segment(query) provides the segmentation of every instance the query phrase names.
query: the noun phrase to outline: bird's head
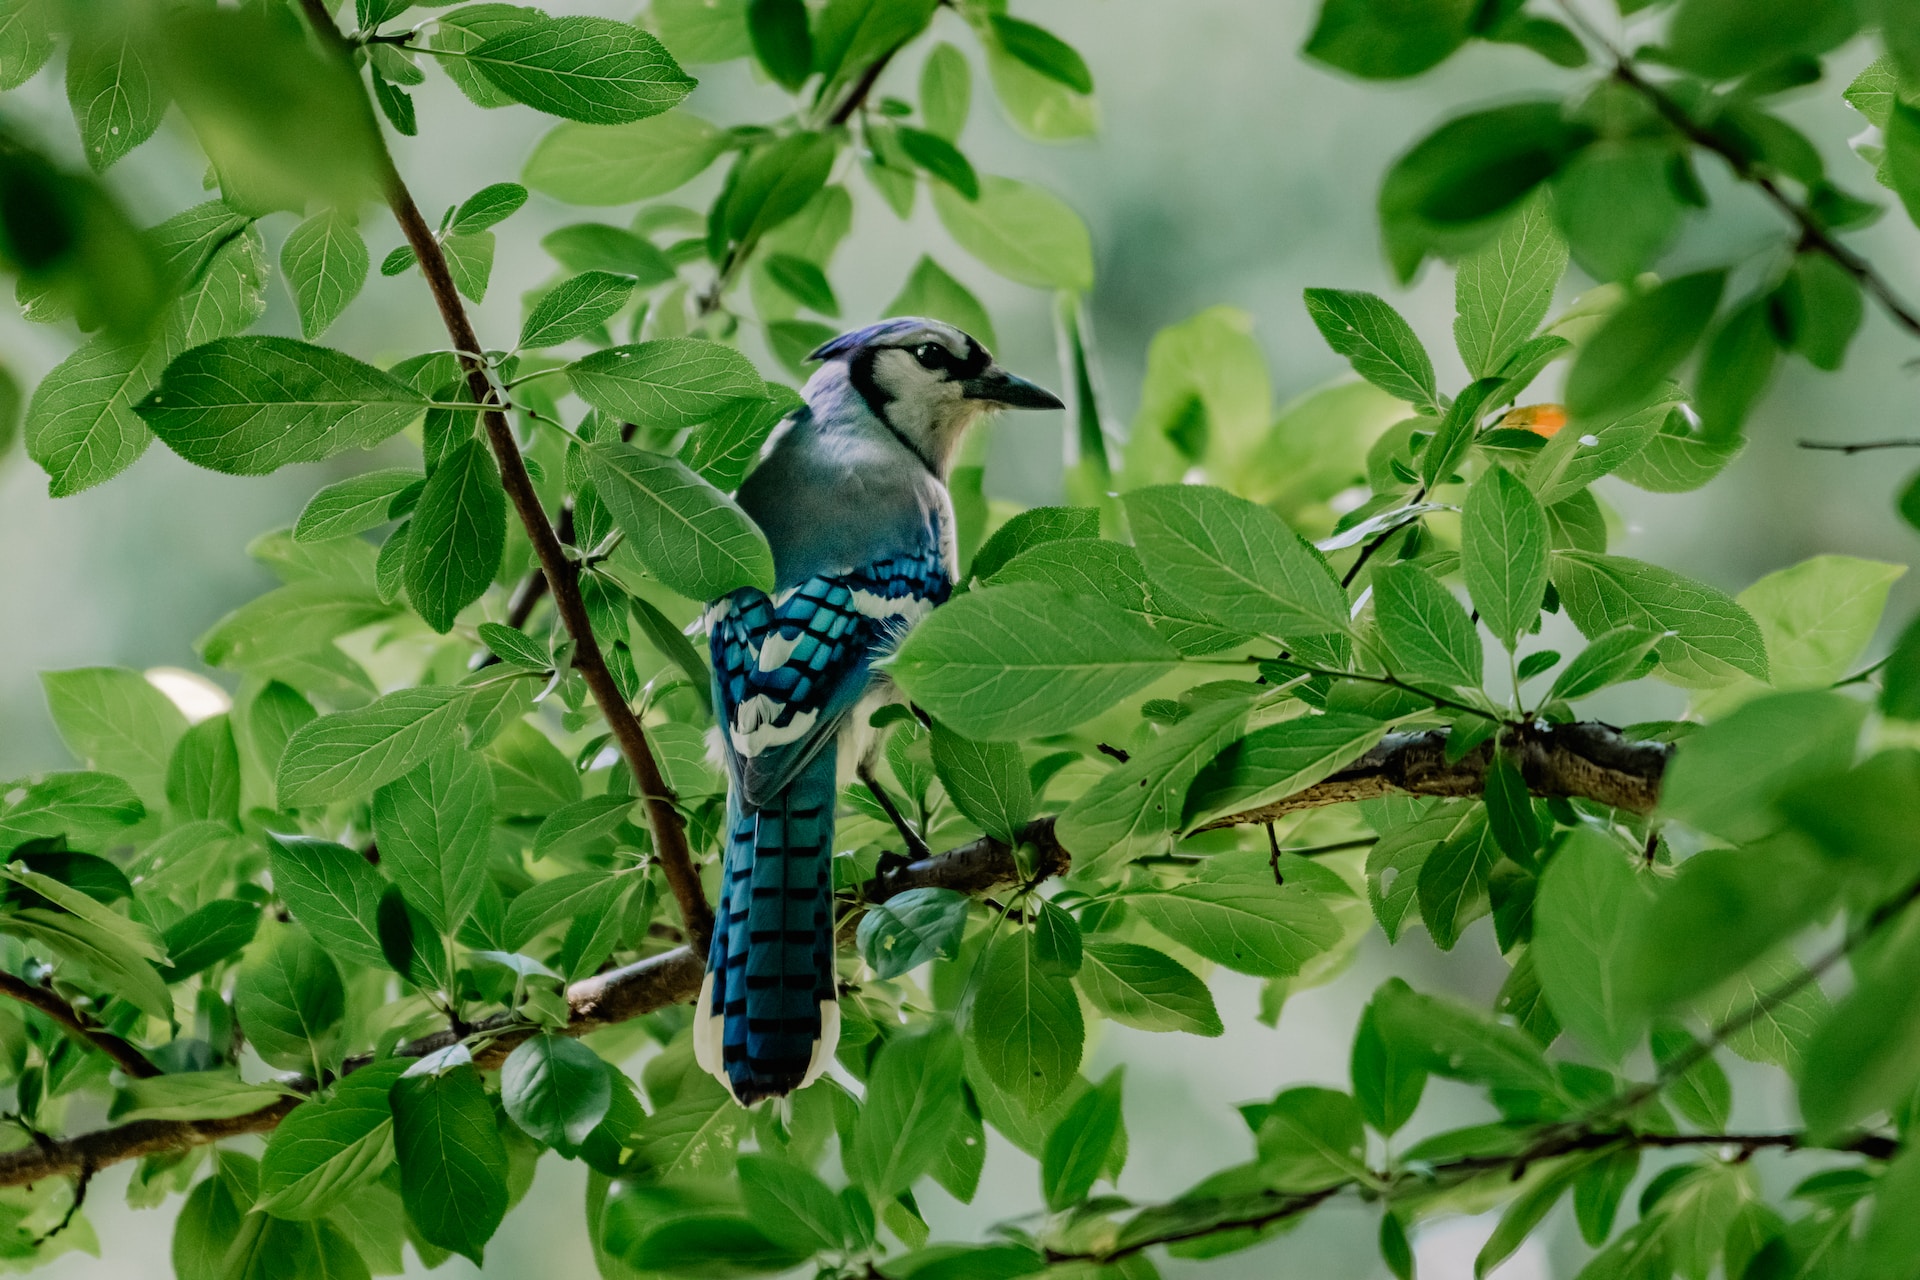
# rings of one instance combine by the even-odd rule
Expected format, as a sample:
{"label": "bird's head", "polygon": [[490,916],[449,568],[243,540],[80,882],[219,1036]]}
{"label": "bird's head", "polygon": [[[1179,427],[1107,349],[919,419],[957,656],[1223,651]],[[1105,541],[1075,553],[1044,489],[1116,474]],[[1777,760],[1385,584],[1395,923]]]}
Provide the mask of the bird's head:
{"label": "bird's head", "polygon": [[945,477],[958,443],[968,426],[984,413],[1004,408],[1057,409],[1065,407],[1055,394],[998,366],[984,346],[960,329],[932,319],[909,317],[892,319],[835,337],[815,350],[809,358],[827,363],[808,383],[806,397],[812,404],[816,392],[843,379],[877,417],[936,474]]}

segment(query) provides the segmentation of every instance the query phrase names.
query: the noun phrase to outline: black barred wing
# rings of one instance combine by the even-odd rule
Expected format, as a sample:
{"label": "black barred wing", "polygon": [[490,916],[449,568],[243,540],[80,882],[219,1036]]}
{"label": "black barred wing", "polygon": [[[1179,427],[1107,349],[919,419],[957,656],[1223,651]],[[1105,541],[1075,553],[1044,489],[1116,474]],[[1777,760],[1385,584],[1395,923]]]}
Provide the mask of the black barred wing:
{"label": "black barred wing", "polygon": [[924,553],[883,558],[847,574],[816,576],[770,597],[756,589],[740,589],[715,604],[707,616],[717,707],[731,770],[749,805],[767,804],[831,739],[871,683],[871,662],[891,650],[910,627],[951,593],[951,583],[936,547]]}

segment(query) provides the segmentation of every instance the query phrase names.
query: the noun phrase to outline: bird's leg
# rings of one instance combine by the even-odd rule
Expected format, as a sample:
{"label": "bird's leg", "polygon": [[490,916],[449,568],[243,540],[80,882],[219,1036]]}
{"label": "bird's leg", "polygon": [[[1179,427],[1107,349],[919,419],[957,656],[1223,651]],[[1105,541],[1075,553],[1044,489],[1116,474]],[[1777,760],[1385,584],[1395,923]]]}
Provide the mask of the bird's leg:
{"label": "bird's leg", "polygon": [[909,857],[913,860],[923,859],[931,856],[931,852],[924,840],[908,823],[874,773],[870,762],[862,760],[858,768],[858,776],[898,831],[906,845]]}

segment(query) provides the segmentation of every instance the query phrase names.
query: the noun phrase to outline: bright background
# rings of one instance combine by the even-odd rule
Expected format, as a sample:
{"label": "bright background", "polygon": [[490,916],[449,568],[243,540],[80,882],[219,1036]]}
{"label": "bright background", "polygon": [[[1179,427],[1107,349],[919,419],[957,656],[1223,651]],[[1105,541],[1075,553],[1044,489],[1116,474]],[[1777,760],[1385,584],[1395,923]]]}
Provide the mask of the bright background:
{"label": "bright background", "polygon": [[[1149,338],[1160,327],[1217,302],[1250,312],[1281,403],[1346,371],[1313,330],[1299,299],[1303,286],[1375,289],[1396,302],[1430,346],[1446,387],[1465,380],[1451,347],[1452,273],[1431,265],[1410,291],[1395,288],[1378,252],[1373,200],[1391,158],[1442,115],[1500,92],[1566,87],[1568,76],[1521,51],[1479,45],[1418,82],[1387,86],[1353,84],[1297,56],[1317,6],[1305,0],[1028,0],[1015,7],[1082,49],[1097,79],[1104,128],[1097,139],[1065,146],[1030,143],[1005,124],[976,65],[974,112],[962,143],[979,170],[1038,180],[1073,203],[1093,229],[1098,280],[1091,302],[1109,419],[1130,420]],[[17,447],[0,467],[0,778],[67,763],[39,694],[39,670],[93,664],[198,666],[193,642],[224,612],[273,585],[241,549],[254,534],[288,524],[316,487],[374,463],[355,456],[244,481],[194,469],[158,447],[116,481],[57,503]],[[1795,441],[1914,434],[1912,345],[1873,310],[1840,376],[1791,360],[1751,422],[1749,450],[1701,494],[1657,497],[1606,479],[1597,488],[1625,527],[1612,550],[1656,561],[1731,591],[1818,551],[1910,562],[1916,541],[1891,508],[1915,455],[1805,453]],[[1251,1153],[1251,1138],[1231,1106],[1300,1082],[1346,1087],[1346,1047],[1361,1003],[1390,971],[1487,1005],[1505,974],[1484,921],[1444,956],[1417,930],[1391,954],[1376,933],[1344,976],[1289,1001],[1276,1031],[1256,1024],[1257,982],[1222,972],[1212,982],[1229,1033],[1220,1041],[1108,1028],[1089,1048],[1090,1076],[1125,1060],[1131,1154],[1121,1191],[1142,1199],[1164,1197]],[[1004,364],[1059,386],[1050,296],[990,277],[947,239],[923,197],[903,225],[856,178],[857,219],[832,272],[849,324],[875,319],[923,250],[974,288],[994,316]],[[552,120],[520,107],[481,113],[434,72],[416,93],[422,138],[398,140],[398,159],[429,218],[489,182],[511,179]],[[487,1276],[591,1277],[581,1206],[582,1170],[548,1156],[529,1198],[511,1213],[488,1254]],[[1346,1199],[1263,1248],[1208,1263],[1167,1262],[1168,1275],[1385,1277],[1372,1245],[1377,1213]],[[125,1165],[98,1177],[88,1200],[106,1260],[68,1255],[43,1272],[54,1277],[166,1278],[173,1211],[124,1208]],[[383,362],[445,343],[418,275],[375,276],[326,341]],[[552,269],[537,240],[549,228],[596,215],[536,197],[503,228],[491,288],[475,319],[483,337],[502,343],[520,322],[519,296]],[[145,223],[199,201],[202,162],[178,113],[107,178]],[[1019,414],[994,428],[988,493],[1025,504],[1059,500],[1062,415]],[[962,1207],[928,1182],[919,1195],[938,1238],[978,1238],[988,1224],[1039,1202],[1034,1164],[996,1136],[976,1204]],[[1754,197],[1719,184],[1712,219],[1692,225],[1670,265],[1729,261],[1778,238],[1778,220]],[[1824,88],[1788,108],[1844,185],[1891,199],[1840,142],[1864,123]],[[784,97],[735,65],[706,69],[690,108],[722,124],[780,114]],[[79,162],[56,63],[0,104],[22,129]],[[74,334],[27,324],[0,306],[0,358],[28,386],[70,350]],[[1432,1224],[1417,1241],[1424,1280],[1466,1278],[1492,1218]],[[1920,238],[1897,209],[1856,243],[1910,297],[1920,297]],[[1784,1076],[1725,1057],[1736,1088],[1735,1127],[1762,1127],[1791,1119]],[[1574,1275],[1584,1254],[1564,1205],[1547,1233],[1497,1273],[1505,1280]],[[1492,1116],[1465,1088],[1435,1081],[1414,1133]],[[1602,707],[1621,721],[1677,712],[1680,702],[1656,689]],[[261,331],[298,335],[293,306],[277,281]],[[383,210],[365,212],[375,262],[401,239]],[[912,98],[918,57],[890,68],[880,91]],[[633,0],[568,0],[554,8],[632,17]],[[1909,616],[1920,589],[1899,583],[1888,617]],[[272,255],[295,221],[283,214],[264,224]],[[943,10],[935,29],[971,51],[955,16]],[[1842,78],[1867,59],[1857,48],[1831,60]],[[473,1274],[457,1257],[439,1274]]]}

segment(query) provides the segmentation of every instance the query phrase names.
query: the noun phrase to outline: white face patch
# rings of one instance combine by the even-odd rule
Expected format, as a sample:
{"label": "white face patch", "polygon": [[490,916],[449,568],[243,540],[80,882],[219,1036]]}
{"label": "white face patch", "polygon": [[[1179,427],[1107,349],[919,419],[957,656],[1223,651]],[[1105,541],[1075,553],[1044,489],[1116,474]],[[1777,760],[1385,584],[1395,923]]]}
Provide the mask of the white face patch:
{"label": "white face patch", "polygon": [[883,410],[890,424],[943,472],[954,448],[968,426],[988,409],[985,402],[967,399],[959,383],[948,379],[943,371],[925,369],[908,349],[890,348],[878,351],[873,362],[874,382],[891,397]]}
{"label": "white face patch", "polygon": [[818,708],[796,714],[788,724],[780,727],[772,723],[784,706],[761,693],[738,704],[729,736],[735,752],[742,757],[751,758],[770,748],[787,744],[798,740],[811,730],[819,715]]}

